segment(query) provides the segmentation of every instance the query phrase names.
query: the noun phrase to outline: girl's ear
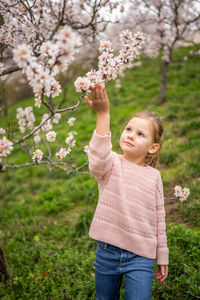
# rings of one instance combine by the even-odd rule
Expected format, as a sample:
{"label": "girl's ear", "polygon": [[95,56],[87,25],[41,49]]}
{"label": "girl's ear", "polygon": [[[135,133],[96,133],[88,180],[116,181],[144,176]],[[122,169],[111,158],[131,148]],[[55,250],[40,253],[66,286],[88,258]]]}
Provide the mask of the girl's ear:
{"label": "girl's ear", "polygon": [[148,152],[149,154],[153,154],[157,152],[160,148],[160,147],[159,143],[156,143],[152,144],[152,145],[149,150]]}

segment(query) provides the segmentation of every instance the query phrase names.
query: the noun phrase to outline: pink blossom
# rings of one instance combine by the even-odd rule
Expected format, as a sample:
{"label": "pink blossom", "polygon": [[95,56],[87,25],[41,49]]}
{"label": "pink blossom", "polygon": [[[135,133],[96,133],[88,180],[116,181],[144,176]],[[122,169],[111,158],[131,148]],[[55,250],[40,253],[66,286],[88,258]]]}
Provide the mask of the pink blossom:
{"label": "pink blossom", "polygon": [[99,49],[101,52],[105,52],[103,51],[108,52],[112,52],[113,51],[112,47],[112,43],[108,40],[104,40],[100,42],[100,46]]}
{"label": "pink blossom", "polygon": [[88,92],[89,89],[91,84],[89,79],[85,77],[78,77],[74,84],[77,92]]}
{"label": "pink blossom", "polygon": [[71,126],[73,126],[74,122],[75,122],[76,118],[72,117],[68,119],[67,123]]}
{"label": "pink blossom", "polygon": [[190,192],[189,188],[183,188],[180,186],[176,185],[174,188],[174,193],[177,198],[180,198],[178,199],[182,202],[186,200],[190,193]]}
{"label": "pink blossom", "polygon": [[2,128],[0,128],[0,134],[5,134],[6,131]]}
{"label": "pink blossom", "polygon": [[[102,41],[100,45],[100,50],[102,53],[99,58],[98,68],[99,67],[98,71],[92,70],[85,75],[88,77],[78,77],[75,83],[76,91],[79,92],[83,91],[87,93],[90,92],[90,87],[94,86],[97,82],[104,86],[106,81],[112,80],[116,79],[117,75],[121,74],[124,69],[132,66],[132,62],[138,53],[138,50],[137,50],[144,41],[144,37],[142,33],[139,32],[133,37],[130,31],[126,30],[120,35],[120,39],[122,43],[122,48],[118,56],[114,57],[112,52],[111,43],[110,41]],[[85,88],[85,81],[88,84]]]}
{"label": "pink blossom", "polygon": [[67,151],[66,148],[62,148],[55,154],[57,155],[55,155],[57,160],[60,161],[66,157],[66,156],[70,154],[71,150],[71,149],[72,148],[68,147]]}
{"label": "pink blossom", "polygon": [[90,80],[90,87],[94,87],[96,85],[94,84],[99,84],[103,86],[104,84],[104,82],[102,78],[101,73],[100,71],[92,70],[90,72],[86,73],[86,77]]}
{"label": "pink blossom", "polygon": [[84,150],[83,151],[88,155],[89,155],[89,151],[90,151],[89,145],[85,145],[87,146],[84,146]]}
{"label": "pink blossom", "polygon": [[57,124],[58,124],[61,117],[61,114],[60,113],[56,113],[54,116],[53,121],[52,119],[52,123]]}
{"label": "pink blossom", "polygon": [[34,137],[34,141],[37,145],[39,143],[41,139],[39,135],[35,135]]}
{"label": "pink blossom", "polygon": [[21,45],[20,45],[15,49],[13,50],[14,54],[14,59],[17,64],[22,68],[27,67],[28,63],[33,62],[34,60],[33,55],[32,57],[32,52],[30,48],[30,46],[23,44]]}
{"label": "pink blossom", "polygon": [[4,64],[0,62],[0,76],[3,72],[4,70]]}
{"label": "pink blossom", "polygon": [[46,135],[47,141],[52,142],[54,142],[56,139],[56,132],[54,131],[49,131]]}
{"label": "pink blossom", "polygon": [[33,154],[32,160],[38,162],[40,162],[42,160],[43,156],[43,152],[41,150],[37,149],[34,153],[33,151],[34,156]]}
{"label": "pink blossom", "polygon": [[5,157],[9,155],[13,148],[13,143],[8,139],[7,139],[4,135],[2,139],[0,139],[0,162],[2,159],[2,157]]}

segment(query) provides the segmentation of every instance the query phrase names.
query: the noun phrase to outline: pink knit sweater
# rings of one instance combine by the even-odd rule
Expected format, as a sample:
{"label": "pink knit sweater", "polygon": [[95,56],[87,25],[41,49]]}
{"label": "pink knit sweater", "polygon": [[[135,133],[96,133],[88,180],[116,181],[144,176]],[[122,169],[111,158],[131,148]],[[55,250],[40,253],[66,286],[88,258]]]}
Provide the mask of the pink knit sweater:
{"label": "pink knit sweater", "polygon": [[167,245],[166,231],[165,214],[162,179],[159,171],[149,166],[141,166],[126,160],[123,156],[112,151],[111,136],[101,136],[97,134],[95,129],[89,145],[90,146],[89,157],[89,168],[91,172],[98,181],[99,194],[99,198],[95,213],[90,228],[89,237],[105,242],[147,258],[156,259],[156,263],[160,265],[166,265],[169,263],[168,258],[169,251]]}

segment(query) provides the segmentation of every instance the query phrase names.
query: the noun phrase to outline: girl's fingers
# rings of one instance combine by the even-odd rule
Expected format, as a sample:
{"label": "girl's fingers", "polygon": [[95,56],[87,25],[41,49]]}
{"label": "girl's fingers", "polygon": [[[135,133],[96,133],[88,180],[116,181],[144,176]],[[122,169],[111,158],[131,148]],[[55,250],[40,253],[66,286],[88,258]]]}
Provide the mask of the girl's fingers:
{"label": "girl's fingers", "polygon": [[161,266],[161,274],[164,276],[166,272],[165,267],[166,266]]}
{"label": "girl's fingers", "polygon": [[85,96],[85,101],[91,108],[93,106],[92,101],[91,102],[87,96]]}
{"label": "girl's fingers", "polygon": [[103,91],[103,96],[107,99],[108,99],[107,96],[106,90],[104,88]]}
{"label": "girl's fingers", "polygon": [[160,274],[155,274],[156,279],[158,279],[162,278],[162,275]]}
{"label": "girl's fingers", "polygon": [[162,282],[166,279],[167,275],[163,276],[162,277],[160,280],[160,282]]}
{"label": "girl's fingers", "polygon": [[104,95],[104,89],[101,87],[99,87],[99,93],[100,99],[104,101],[105,100]]}
{"label": "girl's fingers", "polygon": [[100,98],[100,86],[98,85],[95,89],[95,100]]}
{"label": "girl's fingers", "polygon": [[162,267],[161,265],[161,273],[163,276],[167,276],[168,274],[168,266],[167,265],[163,265]]}
{"label": "girl's fingers", "polygon": [[91,93],[92,99],[94,102],[95,96],[95,88],[93,87],[89,88],[91,89]]}
{"label": "girl's fingers", "polygon": [[155,275],[156,279],[160,280],[160,282],[162,282],[167,278],[168,272],[168,266],[159,266],[158,270],[157,271],[156,273],[155,271]]}

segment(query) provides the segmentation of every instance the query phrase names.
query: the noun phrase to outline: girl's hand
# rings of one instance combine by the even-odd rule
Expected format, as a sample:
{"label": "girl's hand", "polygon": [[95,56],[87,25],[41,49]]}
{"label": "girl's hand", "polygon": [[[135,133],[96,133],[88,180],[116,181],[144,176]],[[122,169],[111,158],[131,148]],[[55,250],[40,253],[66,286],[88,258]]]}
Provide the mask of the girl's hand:
{"label": "girl's hand", "polygon": [[85,96],[85,102],[98,113],[108,113],[109,111],[109,101],[107,96],[106,91],[101,85],[97,84],[96,83],[95,87],[91,88],[92,97],[92,101],[91,102],[87,96]]}
{"label": "girl's hand", "polygon": [[155,278],[159,280],[161,281],[159,282],[163,282],[166,278],[168,274],[168,265],[158,265],[158,269],[155,273]]}

